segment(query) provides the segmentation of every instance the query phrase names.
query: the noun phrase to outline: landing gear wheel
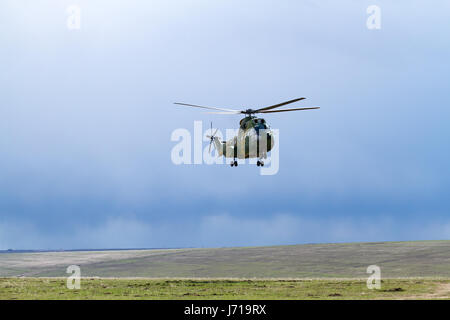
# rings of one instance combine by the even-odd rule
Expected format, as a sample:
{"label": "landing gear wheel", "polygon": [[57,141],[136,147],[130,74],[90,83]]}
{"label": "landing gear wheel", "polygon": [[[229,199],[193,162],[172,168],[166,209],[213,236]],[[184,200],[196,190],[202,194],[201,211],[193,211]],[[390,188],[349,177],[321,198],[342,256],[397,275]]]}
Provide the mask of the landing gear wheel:
{"label": "landing gear wheel", "polygon": [[234,167],[235,165],[237,168],[238,164],[238,163],[235,159],[234,163]]}
{"label": "landing gear wheel", "polygon": [[258,159],[257,164],[257,166],[264,166],[264,162],[263,161],[259,161]]}
{"label": "landing gear wheel", "polygon": [[234,162],[231,162],[230,165],[232,168],[234,166]]}

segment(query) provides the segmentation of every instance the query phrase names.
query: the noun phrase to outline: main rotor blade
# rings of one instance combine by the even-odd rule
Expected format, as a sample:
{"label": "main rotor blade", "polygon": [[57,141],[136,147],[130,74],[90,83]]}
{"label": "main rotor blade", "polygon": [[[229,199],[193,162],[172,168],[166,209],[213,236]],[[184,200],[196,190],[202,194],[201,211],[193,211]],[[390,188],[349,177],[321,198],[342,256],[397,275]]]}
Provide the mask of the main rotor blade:
{"label": "main rotor blade", "polygon": [[237,110],[236,111],[232,111],[216,112],[205,112],[208,114],[231,114],[229,115],[234,114],[241,114],[242,112]]}
{"label": "main rotor blade", "polygon": [[229,109],[222,108],[210,107],[196,105],[181,103],[176,102],[174,104],[186,106],[201,108],[214,110],[225,111],[231,112],[232,111],[236,111],[240,112],[239,110]]}
{"label": "main rotor blade", "polygon": [[283,112],[294,111],[305,110],[320,109],[320,107],[306,107],[308,108],[302,108],[288,109],[280,110],[266,111],[262,111],[259,113],[272,113]]}
{"label": "main rotor blade", "polygon": [[300,98],[284,102],[274,105],[262,108],[255,110],[257,112],[265,110],[268,110],[283,106],[289,104],[302,100],[307,99],[303,97],[301,98]]}

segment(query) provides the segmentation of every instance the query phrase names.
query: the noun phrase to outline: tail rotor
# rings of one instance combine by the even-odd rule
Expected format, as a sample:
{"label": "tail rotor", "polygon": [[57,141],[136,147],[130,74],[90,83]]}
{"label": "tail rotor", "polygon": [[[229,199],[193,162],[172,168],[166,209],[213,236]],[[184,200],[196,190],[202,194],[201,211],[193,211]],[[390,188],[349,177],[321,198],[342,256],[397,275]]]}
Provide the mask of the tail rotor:
{"label": "tail rotor", "polygon": [[211,124],[210,129],[211,135],[208,135],[205,137],[210,138],[209,151],[210,154],[211,152],[211,146],[214,141],[215,137],[216,133],[217,135],[218,129],[218,128],[216,129],[214,133],[213,132],[212,121]]}

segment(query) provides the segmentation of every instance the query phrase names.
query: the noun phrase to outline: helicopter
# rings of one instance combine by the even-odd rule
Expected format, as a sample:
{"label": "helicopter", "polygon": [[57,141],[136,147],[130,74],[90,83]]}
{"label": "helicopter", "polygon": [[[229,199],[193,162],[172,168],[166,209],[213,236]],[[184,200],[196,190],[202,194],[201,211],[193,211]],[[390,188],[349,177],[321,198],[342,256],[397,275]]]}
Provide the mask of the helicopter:
{"label": "helicopter", "polygon": [[277,110],[272,110],[280,107],[306,99],[302,97],[273,105],[256,109],[248,109],[240,110],[224,108],[210,107],[177,102],[173,104],[206,109],[215,111],[206,113],[213,114],[229,115],[242,114],[246,116],[240,120],[238,134],[228,141],[222,141],[216,136],[218,129],[213,133],[212,122],[210,127],[211,134],[206,137],[210,139],[209,152],[211,152],[211,146],[213,143],[218,155],[234,159],[230,162],[231,167],[237,167],[238,163],[236,159],[241,159],[258,158],[257,162],[257,166],[264,166],[263,159],[267,159],[267,153],[274,147],[274,134],[265,120],[254,115],[263,114],[307,110],[320,109],[320,107],[308,107]]}

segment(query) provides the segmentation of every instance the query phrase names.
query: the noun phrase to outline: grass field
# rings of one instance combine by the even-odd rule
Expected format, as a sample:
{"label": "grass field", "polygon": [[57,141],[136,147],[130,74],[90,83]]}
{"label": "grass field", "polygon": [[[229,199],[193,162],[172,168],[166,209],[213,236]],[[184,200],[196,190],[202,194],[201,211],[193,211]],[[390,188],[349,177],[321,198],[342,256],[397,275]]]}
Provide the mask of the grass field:
{"label": "grass field", "polygon": [[[0,253],[0,299],[450,299],[450,241],[416,241],[407,242],[320,244],[262,247],[190,249],[86,251],[33,252],[27,253]],[[66,269],[69,265],[77,265],[81,267],[82,285],[81,290],[68,290],[65,285]],[[366,284],[368,265],[376,265],[381,268],[382,290],[368,290]]]}
{"label": "grass field", "polygon": [[169,279],[165,280],[123,279],[81,279],[81,289],[67,290],[65,279],[37,278],[1,278],[0,283],[0,299],[143,299],[179,299],[183,300],[200,299],[298,299],[306,300],[311,299],[450,299],[450,280],[412,279],[393,279],[383,280],[381,290],[368,290],[364,280],[245,280],[177,280]]}

